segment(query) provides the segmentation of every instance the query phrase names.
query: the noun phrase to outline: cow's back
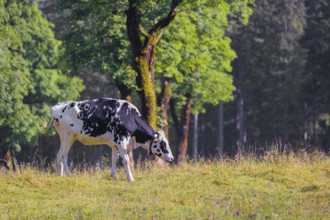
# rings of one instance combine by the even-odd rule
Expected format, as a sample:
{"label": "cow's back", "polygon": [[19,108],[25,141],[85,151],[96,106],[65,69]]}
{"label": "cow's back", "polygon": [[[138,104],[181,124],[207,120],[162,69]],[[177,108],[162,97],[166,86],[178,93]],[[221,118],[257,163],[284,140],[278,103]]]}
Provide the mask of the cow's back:
{"label": "cow's back", "polygon": [[75,135],[79,141],[79,139],[97,138],[107,136],[116,142],[126,136],[137,136],[137,139],[145,140],[151,138],[154,131],[145,121],[136,107],[130,103],[124,100],[120,100],[109,98],[103,98],[101,99],[89,100],[73,102],[67,102],[59,103],[52,107],[52,116],[58,131],[69,131]]}

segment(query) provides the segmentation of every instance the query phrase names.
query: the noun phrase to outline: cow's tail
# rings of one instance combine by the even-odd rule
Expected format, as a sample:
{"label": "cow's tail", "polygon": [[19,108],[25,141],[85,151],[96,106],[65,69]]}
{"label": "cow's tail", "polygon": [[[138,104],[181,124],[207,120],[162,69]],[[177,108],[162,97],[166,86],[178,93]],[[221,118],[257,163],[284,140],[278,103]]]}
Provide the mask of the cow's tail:
{"label": "cow's tail", "polygon": [[[47,123],[45,127],[46,128],[48,129],[51,128],[54,122],[53,111],[51,111],[51,119],[50,123]],[[47,124],[48,124],[48,125],[47,126]]]}
{"label": "cow's tail", "polygon": [[53,117],[50,122],[47,126],[46,128],[48,129],[52,127],[54,121]]}

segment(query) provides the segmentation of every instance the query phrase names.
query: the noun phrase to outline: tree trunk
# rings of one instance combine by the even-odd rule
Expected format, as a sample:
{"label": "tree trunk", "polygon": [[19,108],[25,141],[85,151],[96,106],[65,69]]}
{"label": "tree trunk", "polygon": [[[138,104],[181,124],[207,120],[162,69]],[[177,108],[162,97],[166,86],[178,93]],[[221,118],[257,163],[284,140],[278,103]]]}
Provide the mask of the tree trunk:
{"label": "tree trunk", "polygon": [[179,138],[180,134],[180,124],[179,119],[176,113],[176,107],[175,109],[176,104],[177,104],[175,99],[170,99],[170,108],[172,119],[174,123],[176,131],[177,137],[178,135],[177,139]]}
{"label": "tree trunk", "polygon": [[137,83],[141,90],[139,93],[141,99],[142,105],[142,114],[147,120],[150,125],[154,128],[156,128],[156,95],[154,85],[154,61],[156,53],[155,47],[157,42],[156,40],[156,36],[152,35],[146,39],[143,47],[139,51],[135,51],[135,58],[133,61],[133,67],[137,73]]}
{"label": "tree trunk", "polygon": [[217,139],[218,144],[217,148],[217,152],[220,158],[223,156],[223,152],[224,142],[223,138],[224,136],[223,128],[224,124],[223,111],[223,102],[219,102],[218,107],[218,141]]}
{"label": "tree trunk", "polygon": [[144,47],[143,47],[141,56],[138,58],[139,62],[137,65],[138,79],[138,83],[142,90],[140,94],[142,102],[142,112],[143,116],[147,119],[148,123],[154,128],[156,128],[156,95],[154,83],[154,63],[156,52],[156,48],[157,38],[156,34],[154,34],[145,39]]}
{"label": "tree trunk", "polygon": [[284,89],[284,93],[283,108],[283,112],[282,129],[283,135],[282,146],[280,146],[280,153],[282,153],[282,151],[286,144],[288,144],[288,130],[289,122],[288,124],[289,116],[288,114],[289,110],[289,104],[290,100],[289,99],[288,82],[287,82],[288,80],[286,76],[285,75]]}
{"label": "tree trunk", "polygon": [[5,147],[3,150],[3,163],[4,167],[8,170],[12,170],[11,169],[15,170],[15,167],[13,166],[14,164],[12,162],[11,151],[9,147]]}
{"label": "tree trunk", "polygon": [[237,122],[236,126],[238,133],[238,137],[237,144],[238,148],[236,156],[239,158],[242,156],[242,149],[244,145],[244,124],[243,126],[244,118],[244,111],[243,113],[244,102],[243,95],[241,90],[239,90],[239,92],[237,102],[238,107]]}
{"label": "tree trunk", "polygon": [[178,162],[181,163],[185,161],[186,159],[187,150],[188,144],[188,138],[190,121],[191,103],[191,99],[189,95],[188,94],[186,102],[183,108],[182,115],[182,123],[181,121],[182,129],[182,134],[180,138],[180,141],[178,151],[179,152],[178,157]]}
{"label": "tree trunk", "polygon": [[198,114],[194,114],[194,124],[193,141],[193,159],[196,163],[197,160],[198,150],[198,133],[199,135],[198,130]]}
{"label": "tree trunk", "polygon": [[311,145],[315,145],[316,143],[316,129],[317,117],[315,108],[315,104],[313,107],[313,128],[312,132],[313,132],[312,136]]}
{"label": "tree trunk", "polygon": [[204,157],[208,157],[209,155],[209,148],[207,147],[206,140],[206,134],[205,129],[206,125],[205,120],[206,122],[205,117],[205,113],[203,113],[200,118],[201,124],[200,128],[201,140],[200,146],[201,148],[201,153]]}
{"label": "tree trunk", "polygon": [[308,106],[306,102],[304,104],[304,136],[303,134],[304,140],[304,147],[307,147],[308,143],[308,120],[307,122],[308,116]]}
{"label": "tree trunk", "polygon": [[160,112],[162,120],[161,127],[162,131],[163,129],[167,138],[168,136],[168,121],[167,110],[169,106],[170,99],[172,94],[171,89],[170,81],[168,78],[164,77],[164,79],[162,83],[162,91],[158,99],[158,104],[161,108]]}
{"label": "tree trunk", "polygon": [[[137,81],[138,85],[141,89],[140,95],[142,103],[142,113],[152,127],[156,129],[156,95],[154,85],[154,67],[156,51],[156,45],[161,36],[163,28],[169,25],[176,15],[176,9],[183,0],[172,0],[169,13],[152,26],[148,32],[145,31],[142,25],[142,14],[138,7],[139,5],[137,0],[128,0],[129,6],[126,12],[127,18],[126,24],[128,36],[131,45],[133,57],[132,66],[137,73]],[[142,43],[142,38],[144,38],[144,42]]]}
{"label": "tree trunk", "polygon": [[177,104],[175,99],[170,99],[170,110],[172,118],[172,119],[174,123],[176,134],[176,148],[175,146],[176,151],[175,154],[176,158],[178,157],[179,153],[179,148],[181,133],[182,133],[180,121],[176,112],[176,104]]}
{"label": "tree trunk", "polygon": [[44,143],[44,137],[43,135],[39,135],[38,140],[39,138],[38,142],[39,140],[39,147],[38,145],[39,151],[38,149],[39,159],[38,157],[39,161],[39,164],[37,165],[42,166],[45,164],[43,164],[44,160],[43,162],[44,147],[45,143],[44,145],[45,141]]}
{"label": "tree trunk", "polygon": [[129,102],[132,102],[131,91],[127,86],[121,83],[116,83],[116,85],[120,93],[121,97],[121,99],[126,100]]}

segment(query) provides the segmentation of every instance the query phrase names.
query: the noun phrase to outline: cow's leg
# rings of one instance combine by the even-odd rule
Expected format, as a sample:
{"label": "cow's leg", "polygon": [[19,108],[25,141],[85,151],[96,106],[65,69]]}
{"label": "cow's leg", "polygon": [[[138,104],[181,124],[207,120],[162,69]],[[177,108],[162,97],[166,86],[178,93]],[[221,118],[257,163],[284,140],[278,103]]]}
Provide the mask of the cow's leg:
{"label": "cow's leg", "polygon": [[129,140],[128,138],[124,138],[118,146],[120,155],[122,157],[125,168],[126,173],[128,180],[128,181],[132,182],[135,181],[130,169],[130,160],[127,149],[127,145],[129,144]]}
{"label": "cow's leg", "polygon": [[117,151],[113,149],[112,150],[112,164],[111,171],[111,175],[114,179],[118,179],[116,172],[116,165],[118,161],[119,157],[119,155],[118,151]]}
{"label": "cow's leg", "polygon": [[133,149],[137,148],[136,145],[137,145],[135,139],[135,137],[132,137],[129,144],[127,146],[128,153],[130,160],[130,168],[134,170],[135,164],[133,153]]}
{"label": "cow's leg", "polygon": [[74,139],[72,135],[60,135],[61,143],[60,149],[57,155],[57,159],[56,166],[57,164],[57,169],[60,175],[63,176],[63,172],[67,173],[66,174],[66,175],[71,176],[71,173],[68,166],[67,162],[68,154],[72,144],[74,141]]}

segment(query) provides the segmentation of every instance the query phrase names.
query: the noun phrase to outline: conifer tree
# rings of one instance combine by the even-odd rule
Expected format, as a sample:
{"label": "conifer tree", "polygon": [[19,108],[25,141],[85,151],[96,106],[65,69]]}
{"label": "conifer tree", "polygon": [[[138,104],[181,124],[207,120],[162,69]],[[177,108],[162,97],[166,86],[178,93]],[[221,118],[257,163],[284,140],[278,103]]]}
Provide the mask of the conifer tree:
{"label": "conifer tree", "polygon": [[[246,133],[249,141],[253,143],[263,143],[277,139],[280,143],[287,144],[291,140],[301,140],[303,132],[303,104],[300,102],[303,82],[306,80],[303,74],[303,70],[306,59],[306,52],[299,43],[304,33],[305,22],[305,7],[303,2],[299,1],[273,1],[257,0],[248,26],[235,29],[233,37],[234,48],[238,57],[234,64],[234,74],[235,84],[238,89],[236,93],[238,97],[244,98],[243,117],[242,121],[245,126],[239,128],[245,130],[237,132]],[[236,118],[233,114],[230,118]],[[236,100],[242,102],[242,100],[238,99]]]}

